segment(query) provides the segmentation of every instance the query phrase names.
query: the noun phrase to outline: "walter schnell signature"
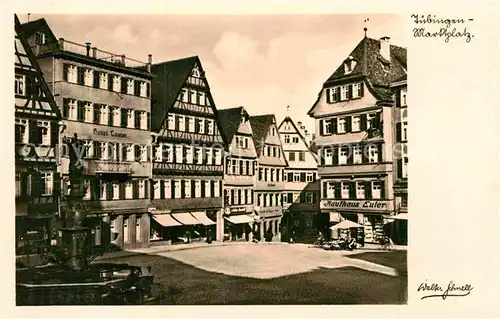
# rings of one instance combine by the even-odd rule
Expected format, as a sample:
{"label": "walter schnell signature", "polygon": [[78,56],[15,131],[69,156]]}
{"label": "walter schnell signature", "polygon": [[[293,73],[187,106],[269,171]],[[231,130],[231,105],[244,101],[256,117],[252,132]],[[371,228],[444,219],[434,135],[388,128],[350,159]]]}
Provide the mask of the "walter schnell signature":
{"label": "walter schnell signature", "polygon": [[435,297],[441,297],[444,301],[448,297],[463,297],[469,295],[473,289],[472,285],[468,284],[460,285],[456,284],[452,281],[450,281],[445,289],[439,284],[434,283],[428,284],[426,280],[425,282],[420,284],[419,288],[416,290],[419,292],[424,291],[430,293],[420,298],[423,299]]}
{"label": "walter schnell signature", "polygon": [[[434,15],[429,14],[427,15],[412,14],[410,17],[413,19],[414,23],[419,26],[413,29],[413,33],[414,37],[419,38],[425,37],[426,38],[444,38],[444,42],[448,43],[451,38],[464,38],[468,44],[474,36],[467,30],[466,23],[466,19],[460,18],[439,18]],[[472,21],[474,20],[469,18],[468,21]],[[419,25],[429,25],[421,27]],[[439,28],[435,28],[436,24]]]}

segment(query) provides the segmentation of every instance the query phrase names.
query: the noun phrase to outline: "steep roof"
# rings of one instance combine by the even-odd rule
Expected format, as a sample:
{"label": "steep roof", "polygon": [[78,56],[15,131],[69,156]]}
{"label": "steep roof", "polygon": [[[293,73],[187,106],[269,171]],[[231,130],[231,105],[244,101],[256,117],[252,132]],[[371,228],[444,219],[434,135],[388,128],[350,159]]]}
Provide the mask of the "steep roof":
{"label": "steep roof", "polygon": [[283,120],[278,127],[278,131],[285,122],[290,121],[293,126],[295,130],[307,148],[312,154],[315,160],[317,160],[316,150],[313,150],[312,145],[313,144],[309,145],[309,144],[304,137],[301,132],[297,127],[292,119],[288,116],[286,116]]}
{"label": "steep roof", "polygon": [[[390,45],[389,49],[390,53],[390,61],[387,60],[380,54],[381,42],[375,39],[364,37],[348,56],[357,62],[354,68],[349,74],[345,74],[343,61],[325,82],[323,88],[339,82],[345,82],[365,77],[367,83],[367,87],[374,96],[379,100],[388,101],[392,99],[392,92],[389,85],[396,80],[406,75],[407,71],[407,49],[400,46]],[[321,89],[316,100],[307,114],[311,114],[316,104],[320,99],[322,90]],[[388,65],[389,71],[384,70]]]}
{"label": "steep roof", "polygon": [[22,28],[24,33],[26,37],[30,37],[33,34],[38,31],[42,31],[48,33],[49,37],[53,39],[57,39],[55,35],[52,31],[50,27],[44,18],[43,18],[28,22],[22,24]]}
{"label": "steep roof", "polygon": [[241,106],[236,108],[224,109],[218,110],[218,118],[221,125],[221,133],[224,135],[227,142],[231,143],[233,138],[239,127],[241,120],[241,115],[245,112],[244,108]]}
{"label": "steep roof", "polygon": [[[201,65],[198,56],[193,56],[176,60],[168,61],[152,65],[151,70],[155,77],[153,78],[152,85],[151,126],[152,131],[159,131],[166,118],[168,110],[173,106],[179,94],[179,93],[191,71],[197,62]],[[157,92],[163,96],[160,97],[152,95]]]}
{"label": "steep roof", "polygon": [[262,145],[266,137],[271,126],[275,120],[275,116],[272,114],[268,114],[266,115],[252,116],[249,118],[252,129],[253,135],[254,144],[258,155],[260,156],[262,151]]}

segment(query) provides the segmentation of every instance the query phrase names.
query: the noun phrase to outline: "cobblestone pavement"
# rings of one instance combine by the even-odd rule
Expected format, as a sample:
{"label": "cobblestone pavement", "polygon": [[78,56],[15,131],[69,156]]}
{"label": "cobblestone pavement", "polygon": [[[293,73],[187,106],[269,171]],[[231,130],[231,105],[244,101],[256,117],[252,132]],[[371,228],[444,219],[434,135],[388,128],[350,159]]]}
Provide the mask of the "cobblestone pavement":
{"label": "cobblestone pavement", "polygon": [[239,245],[215,246],[205,249],[187,249],[153,253],[159,256],[168,257],[207,271],[233,276],[267,279],[307,272],[321,268],[354,267],[391,276],[397,276],[397,271],[393,268],[362,260],[346,257],[352,254],[358,254],[360,251],[327,251],[302,244],[255,244],[249,243]]}

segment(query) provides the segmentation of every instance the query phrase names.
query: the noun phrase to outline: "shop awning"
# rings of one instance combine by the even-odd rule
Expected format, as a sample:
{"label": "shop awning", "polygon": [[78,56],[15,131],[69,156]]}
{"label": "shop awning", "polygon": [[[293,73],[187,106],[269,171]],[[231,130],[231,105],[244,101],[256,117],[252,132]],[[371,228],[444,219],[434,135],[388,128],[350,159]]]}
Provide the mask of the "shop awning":
{"label": "shop awning", "polygon": [[190,213],[175,213],[171,215],[179,222],[185,225],[196,225],[201,224],[203,223],[199,221]]}
{"label": "shop awning", "polygon": [[153,215],[153,218],[160,224],[164,227],[182,226],[182,224],[177,221],[169,214],[164,214],[162,215]]}
{"label": "shop awning", "polygon": [[406,213],[401,213],[399,214],[394,216],[388,217],[388,218],[396,220],[408,220],[408,214]]}
{"label": "shop awning", "polygon": [[342,219],[341,215],[339,214],[341,213],[335,212],[330,212],[329,215],[329,221],[332,222],[340,222]]}
{"label": "shop awning", "polygon": [[209,218],[207,217],[206,212],[194,212],[192,213],[191,213],[194,217],[204,225],[207,226],[217,224]]}
{"label": "shop awning", "polygon": [[230,216],[224,217],[226,220],[233,224],[238,224],[253,223],[254,221],[254,219],[249,215],[237,215],[233,216]]}
{"label": "shop awning", "polygon": [[364,226],[349,220],[345,220],[329,228],[333,230],[338,229],[345,229],[356,228],[360,228]]}

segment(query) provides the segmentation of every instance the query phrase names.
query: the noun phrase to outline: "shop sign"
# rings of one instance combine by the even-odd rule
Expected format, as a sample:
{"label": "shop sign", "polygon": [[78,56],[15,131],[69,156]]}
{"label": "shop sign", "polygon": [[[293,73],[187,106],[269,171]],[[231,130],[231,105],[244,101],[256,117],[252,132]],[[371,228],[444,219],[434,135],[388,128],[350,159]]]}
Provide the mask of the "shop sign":
{"label": "shop sign", "polygon": [[127,172],[131,173],[132,171],[132,167],[131,163],[115,161],[95,161],[96,167],[95,171],[98,172]]}
{"label": "shop sign", "polygon": [[385,212],[393,210],[393,202],[389,200],[321,200],[320,207],[322,209],[336,209],[359,210],[365,210]]}
{"label": "shop sign", "polygon": [[93,129],[93,133],[94,135],[103,136],[116,137],[123,138],[127,138],[127,134],[123,133],[119,133],[113,130],[99,130],[96,128]]}
{"label": "shop sign", "polygon": [[236,213],[239,212],[246,212],[246,207],[231,207],[230,210],[230,212]]}

